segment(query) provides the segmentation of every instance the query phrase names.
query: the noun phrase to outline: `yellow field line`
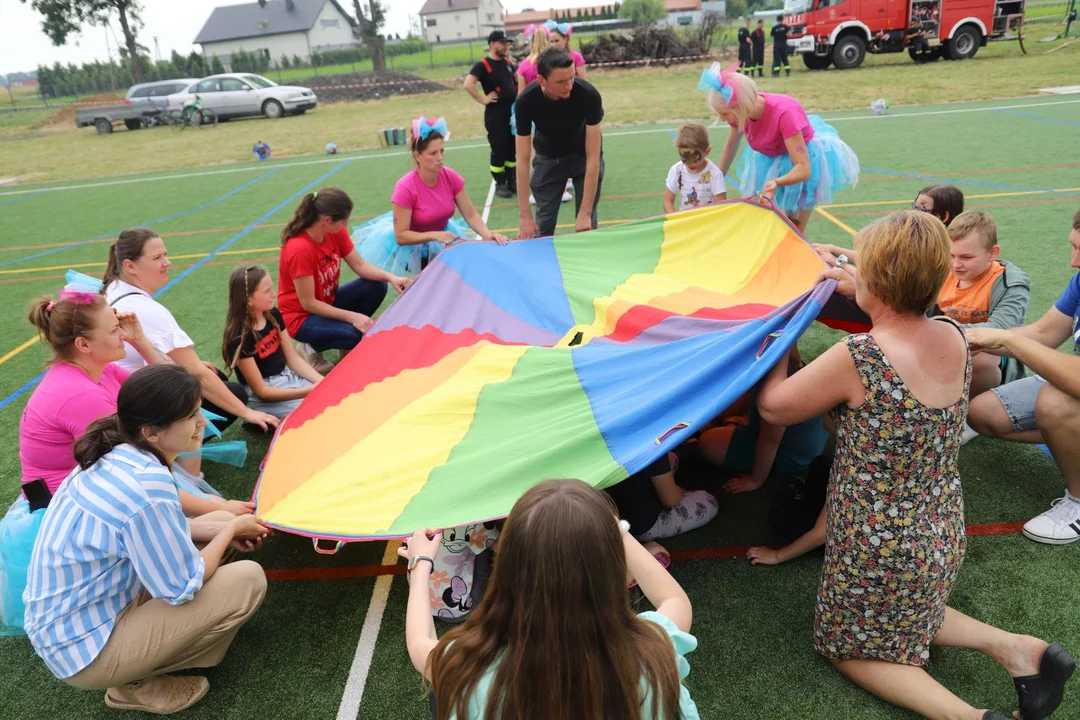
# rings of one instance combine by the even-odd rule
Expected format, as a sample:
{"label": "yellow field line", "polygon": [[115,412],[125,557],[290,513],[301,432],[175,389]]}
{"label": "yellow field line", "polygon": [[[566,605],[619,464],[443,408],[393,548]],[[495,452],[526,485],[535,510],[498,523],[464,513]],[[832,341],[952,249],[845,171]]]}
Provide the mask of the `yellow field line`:
{"label": "yellow field line", "polygon": [[39,341],[39,336],[34,336],[21,345],[2,356],[0,356],[0,366],[9,360]]}
{"label": "yellow field line", "polygon": [[[104,262],[94,262],[92,263],[71,264],[43,267],[37,267],[9,270],[0,270],[0,275],[13,274],[21,274],[42,271],[49,271],[80,268],[103,267],[108,263]],[[281,247],[257,248],[222,251],[215,254],[223,256],[272,251],[277,253]],[[170,260],[194,259],[205,258],[212,253],[191,254],[170,256]]]}
{"label": "yellow field line", "polygon": [[[1060,192],[1079,192],[1080,188],[1062,188],[1058,189],[1029,191],[1021,191],[998,193],[970,195],[965,195],[965,200],[1021,196],[1053,193]],[[887,205],[907,205],[911,203],[911,199],[906,200],[893,200],[871,201],[852,203],[840,203],[821,206],[830,209],[864,207]]]}
{"label": "yellow field line", "polygon": [[821,207],[819,205],[816,209],[821,215],[852,236],[856,236],[856,231],[852,228],[832,215]]}

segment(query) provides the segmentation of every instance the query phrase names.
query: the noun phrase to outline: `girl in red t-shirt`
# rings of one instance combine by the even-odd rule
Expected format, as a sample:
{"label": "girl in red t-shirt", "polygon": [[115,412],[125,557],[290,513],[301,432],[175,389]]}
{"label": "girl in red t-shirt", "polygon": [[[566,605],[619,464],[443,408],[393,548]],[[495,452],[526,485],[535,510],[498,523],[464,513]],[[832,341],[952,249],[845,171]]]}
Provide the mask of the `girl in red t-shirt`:
{"label": "girl in red t-shirt", "polygon": [[[327,349],[350,350],[358,344],[373,322],[371,317],[385,298],[388,283],[401,293],[412,283],[410,279],[392,274],[365,261],[355,249],[347,229],[353,206],[351,198],[339,188],[328,187],[306,194],[283,231],[279,267],[278,306],[290,335],[306,345],[302,350],[316,370],[326,373],[329,364],[320,354]],[[342,260],[359,276],[339,287]]]}

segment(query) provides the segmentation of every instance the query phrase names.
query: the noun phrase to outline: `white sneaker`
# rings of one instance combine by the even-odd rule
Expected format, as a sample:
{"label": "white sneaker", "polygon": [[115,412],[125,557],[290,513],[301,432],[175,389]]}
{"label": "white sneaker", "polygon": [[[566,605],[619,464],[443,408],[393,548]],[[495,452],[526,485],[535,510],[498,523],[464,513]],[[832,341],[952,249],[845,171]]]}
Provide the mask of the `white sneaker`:
{"label": "white sneaker", "polygon": [[964,430],[962,436],[961,445],[965,445],[971,440],[979,436],[979,433],[976,431],[969,425],[965,423]]}
{"label": "white sneaker", "polygon": [[534,195],[530,194],[529,200],[530,204],[531,205],[535,205],[536,203]]}
{"label": "white sneaker", "polygon": [[568,191],[564,191],[561,201],[564,203],[569,202],[573,199],[571,195]]}
{"label": "white sneaker", "polygon": [[1060,545],[1068,544],[1080,540],[1080,504],[1067,496],[1054,501],[1050,510],[1034,518],[1024,525],[1023,534],[1031,540],[1047,544]]}

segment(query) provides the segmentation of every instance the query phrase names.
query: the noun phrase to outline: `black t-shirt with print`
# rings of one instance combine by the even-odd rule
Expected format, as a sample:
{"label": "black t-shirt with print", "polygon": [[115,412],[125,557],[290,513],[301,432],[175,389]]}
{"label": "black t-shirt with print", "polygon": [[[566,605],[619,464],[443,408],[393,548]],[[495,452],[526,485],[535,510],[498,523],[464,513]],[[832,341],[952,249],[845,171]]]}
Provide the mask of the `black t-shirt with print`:
{"label": "black t-shirt with print", "polygon": [[517,98],[517,92],[514,67],[510,60],[505,58],[498,60],[486,57],[474,64],[469,73],[477,79],[485,96],[495,90],[498,94],[498,101],[485,107],[489,109],[499,109],[508,111]]}
{"label": "black t-shirt with print", "polygon": [[585,154],[585,130],[587,125],[598,125],[604,117],[604,112],[601,95],[588,81],[575,77],[569,98],[565,100],[551,100],[545,94],[538,81],[531,82],[520,95],[515,109],[517,135],[527,137],[533,134],[533,124],[537,130],[533,142],[537,154],[554,158]]}
{"label": "black t-shirt with print", "polygon": [[770,33],[774,41],[774,45],[787,46],[789,27],[782,22],[778,22],[773,25]]}
{"label": "black t-shirt with print", "polygon": [[[278,327],[286,327],[278,308],[272,308],[270,313],[277,325],[268,321],[260,331],[250,331],[245,335],[238,359],[253,358],[263,378],[267,378],[283,373],[287,366],[284,352],[281,346],[281,337]],[[237,342],[234,338],[229,344],[227,349],[230,360],[236,354]],[[237,369],[237,378],[243,384],[248,384],[242,373]]]}

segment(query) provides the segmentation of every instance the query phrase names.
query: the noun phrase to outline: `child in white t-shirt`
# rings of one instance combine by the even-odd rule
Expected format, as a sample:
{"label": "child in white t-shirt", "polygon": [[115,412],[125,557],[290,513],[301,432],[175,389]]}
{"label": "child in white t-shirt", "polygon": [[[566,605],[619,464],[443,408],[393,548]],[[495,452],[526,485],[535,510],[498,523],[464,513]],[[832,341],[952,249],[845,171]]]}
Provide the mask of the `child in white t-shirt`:
{"label": "child in white t-shirt", "polygon": [[694,122],[682,125],[676,136],[675,144],[682,160],[670,168],[667,178],[664,205],[665,213],[691,209],[726,199],[726,187],[723,174],[709,158],[711,150],[707,128]]}

